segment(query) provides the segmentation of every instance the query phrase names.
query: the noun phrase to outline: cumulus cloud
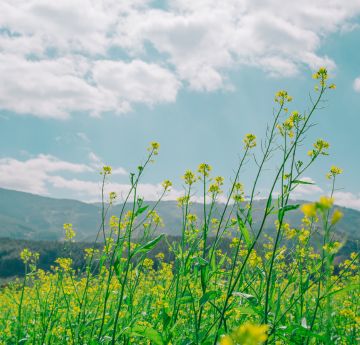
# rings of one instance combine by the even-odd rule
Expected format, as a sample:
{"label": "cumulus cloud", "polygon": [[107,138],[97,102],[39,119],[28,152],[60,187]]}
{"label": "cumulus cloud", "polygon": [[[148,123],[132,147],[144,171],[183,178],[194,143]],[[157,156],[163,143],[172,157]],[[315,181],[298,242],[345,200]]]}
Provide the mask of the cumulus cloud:
{"label": "cumulus cloud", "polygon": [[[0,187],[42,195],[50,195],[49,189],[67,190],[72,197],[87,202],[101,201],[101,195],[102,181],[92,181],[84,177],[84,173],[89,173],[93,174],[98,171],[103,166],[102,159],[92,152],[88,156],[89,160],[89,164],[77,164],[61,160],[54,156],[41,154],[23,161],[12,158],[4,158],[0,159]],[[156,200],[161,196],[163,189],[162,184],[140,183],[138,190],[138,194],[148,200]],[[115,177],[105,184],[105,193],[116,192],[120,201],[125,197],[130,190],[131,184],[112,182]],[[165,195],[164,200],[174,200],[182,194],[179,190],[173,189]],[[122,175],[127,174],[126,170],[120,167],[116,167],[112,169],[112,175]],[[73,177],[81,173],[82,177]]]}
{"label": "cumulus cloud", "polygon": [[[70,191],[78,198],[87,202],[93,202],[101,200],[101,183],[86,180],[76,179],[69,179],[59,176],[51,176],[48,181],[53,187]],[[162,184],[140,183],[137,191],[139,196],[143,197],[146,201],[157,201],[163,192]],[[123,201],[131,189],[131,185],[127,184],[108,182],[104,187],[104,192],[106,196],[111,192],[115,192],[118,196],[118,201]],[[174,200],[182,194],[181,192],[173,188],[164,196],[163,200]]]}
{"label": "cumulus cloud", "polygon": [[142,103],[153,104],[159,102],[167,102],[175,99],[179,85],[175,77],[165,69],[154,64],[150,64],[136,60],[129,62],[99,60],[95,62],[89,61],[82,57],[66,57],[55,59],[36,61],[29,60],[24,57],[0,53],[0,107],[22,114],[30,114],[38,117],[49,118],[66,119],[74,112],[86,112],[95,117],[107,112],[122,113],[131,110],[131,103]]}
{"label": "cumulus cloud", "polygon": [[312,183],[310,184],[299,184],[295,189],[292,194],[292,198],[297,199],[305,199],[305,200],[314,196],[318,195],[323,192],[323,189],[317,185],[316,184],[316,183],[312,178],[308,177],[304,177],[300,179],[305,182]]}
{"label": "cumulus cloud", "polygon": [[353,85],[353,87],[356,92],[360,92],[360,77],[359,77],[355,79]]}
{"label": "cumulus cloud", "polygon": [[[93,173],[98,170],[96,166],[95,167],[92,160],[89,165],[85,164],[77,164],[61,160],[51,155],[38,154],[38,156],[30,158],[26,160],[19,160],[12,158],[4,158],[0,159],[0,187],[18,190],[32,193],[45,195],[49,194],[49,185],[58,188],[62,187],[59,181],[70,181],[61,176],[61,174],[66,173],[70,174]],[[126,174],[125,168],[114,168],[115,174]],[[78,191],[78,188],[73,190]],[[63,187],[66,188],[65,184]]]}
{"label": "cumulus cloud", "polygon": [[336,192],[334,193],[335,203],[341,206],[352,208],[359,210],[360,210],[360,193],[356,194],[349,192]]}
{"label": "cumulus cloud", "polygon": [[82,164],[76,164],[60,160],[53,156],[40,154],[37,157],[22,161],[11,158],[4,158],[0,159],[0,186],[6,188],[14,189],[39,194],[48,194],[46,183],[50,174],[57,172],[64,172],[79,173],[93,170],[89,167]]}
{"label": "cumulus cloud", "polygon": [[360,14],[360,4],[358,0],[328,0],[293,2],[253,0],[198,1],[168,0],[162,8],[147,0],[118,1],[110,0],[98,1],[92,0],[64,1],[28,0],[3,0],[0,4],[0,102],[0,109],[47,118],[65,119],[78,112],[85,112],[97,117],[109,112],[120,114],[130,111],[137,102],[151,106],[163,102],[175,102],[179,89],[186,87],[195,90],[209,92],[220,89],[231,89],[231,71],[240,66],[255,66],[274,76],[294,76],[304,67],[314,69],[322,65],[334,68],[336,63],[329,57],[318,53],[323,38],[336,31],[347,32],[356,28],[353,19]]}

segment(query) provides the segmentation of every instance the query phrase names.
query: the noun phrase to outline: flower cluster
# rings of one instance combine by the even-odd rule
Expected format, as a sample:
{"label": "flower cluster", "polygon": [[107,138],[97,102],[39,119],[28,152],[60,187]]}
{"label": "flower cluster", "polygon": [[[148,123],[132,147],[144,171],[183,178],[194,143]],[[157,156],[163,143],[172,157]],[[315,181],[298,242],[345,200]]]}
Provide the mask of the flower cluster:
{"label": "flower cluster", "polygon": [[149,151],[153,153],[155,155],[157,155],[159,151],[160,145],[158,142],[151,142],[149,147],[148,150]]}
{"label": "flower cluster", "polygon": [[343,170],[342,169],[338,167],[333,165],[334,166],[331,166],[330,170],[326,175],[327,178],[330,179],[334,178],[338,175],[343,173]]}
{"label": "flower cluster", "polygon": [[293,100],[292,96],[288,95],[288,92],[284,90],[281,90],[277,92],[275,96],[275,102],[279,103],[281,106],[283,105],[287,102],[291,102]]}
{"label": "flower cluster", "polygon": [[200,178],[207,177],[208,177],[210,172],[212,169],[212,168],[209,164],[205,163],[201,163],[198,168],[198,173],[200,174]]}
{"label": "flower cluster", "polygon": [[249,323],[245,323],[233,331],[230,335],[226,335],[221,338],[220,345],[258,345],[262,344],[266,341],[268,337],[267,332],[270,326],[266,325],[257,325]]}
{"label": "flower cluster", "polygon": [[195,183],[197,179],[195,174],[190,170],[186,170],[183,176],[182,177],[187,185],[191,186],[191,185]]}
{"label": "flower cluster", "polygon": [[76,235],[76,233],[73,228],[73,225],[69,223],[65,223],[63,226],[63,228],[65,232],[65,240],[69,241],[73,240],[73,239]]}
{"label": "flower cluster", "polygon": [[256,136],[254,134],[248,133],[250,134],[246,134],[243,140],[244,145],[245,149],[250,149],[255,147],[256,145]]}
{"label": "flower cluster", "polygon": [[320,155],[328,155],[328,150],[330,146],[330,144],[326,141],[322,139],[318,139],[313,145],[314,149],[309,151],[308,152],[308,156],[315,158]]}

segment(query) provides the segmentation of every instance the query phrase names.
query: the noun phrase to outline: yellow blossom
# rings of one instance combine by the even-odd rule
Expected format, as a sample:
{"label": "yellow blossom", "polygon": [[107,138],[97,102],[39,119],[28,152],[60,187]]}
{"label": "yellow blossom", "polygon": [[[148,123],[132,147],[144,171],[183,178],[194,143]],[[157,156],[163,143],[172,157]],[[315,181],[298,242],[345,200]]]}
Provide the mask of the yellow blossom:
{"label": "yellow blossom", "polygon": [[236,329],[230,334],[223,337],[220,343],[222,345],[256,345],[263,344],[267,339],[267,332],[269,328],[268,325],[257,325],[250,323],[245,323]]}
{"label": "yellow blossom", "polygon": [[198,168],[198,172],[200,173],[201,177],[205,176],[206,178],[209,174],[209,173],[212,169],[212,168],[209,164],[205,163],[201,163]]}
{"label": "yellow blossom", "polygon": [[256,145],[256,136],[254,134],[248,133],[250,134],[246,134],[243,140],[245,147],[245,149],[250,149],[255,147]]}
{"label": "yellow blossom", "polygon": [[310,217],[308,218],[315,217],[316,215],[316,205],[313,203],[306,203],[308,204],[303,204],[301,207],[301,211],[303,212],[305,216]]}
{"label": "yellow blossom", "polygon": [[110,175],[112,171],[112,170],[111,166],[103,166],[103,168],[101,174],[108,175]]}
{"label": "yellow blossom", "polygon": [[327,178],[330,179],[336,176],[337,175],[344,173],[342,169],[338,167],[333,165],[334,166],[331,166],[330,170],[326,175]]}
{"label": "yellow blossom", "polygon": [[194,173],[190,170],[187,170],[184,174],[182,178],[183,178],[186,184],[191,185],[196,182],[196,177]]}
{"label": "yellow blossom", "polygon": [[154,141],[155,142],[151,142],[149,148],[148,146],[148,151],[154,153],[152,154],[157,155],[160,147],[160,144],[159,143]]}
{"label": "yellow blossom", "polygon": [[330,209],[333,205],[334,199],[330,197],[325,196],[321,196],[319,202],[316,204],[318,205],[322,208],[326,209]]}
{"label": "yellow blossom", "polygon": [[340,210],[336,209],[333,214],[331,220],[331,225],[334,225],[335,224],[342,219],[343,215],[343,214]]}
{"label": "yellow blossom", "polygon": [[72,259],[70,258],[59,258],[54,261],[59,264],[60,268],[61,268],[65,271],[69,271],[71,268],[72,263]]}
{"label": "yellow blossom", "polygon": [[65,223],[63,226],[63,228],[65,232],[65,240],[71,241],[76,235],[76,234],[73,228],[72,224],[68,223]]}
{"label": "yellow blossom", "polygon": [[168,190],[172,185],[172,182],[169,180],[164,180],[162,184],[162,185],[164,189],[164,190]]}

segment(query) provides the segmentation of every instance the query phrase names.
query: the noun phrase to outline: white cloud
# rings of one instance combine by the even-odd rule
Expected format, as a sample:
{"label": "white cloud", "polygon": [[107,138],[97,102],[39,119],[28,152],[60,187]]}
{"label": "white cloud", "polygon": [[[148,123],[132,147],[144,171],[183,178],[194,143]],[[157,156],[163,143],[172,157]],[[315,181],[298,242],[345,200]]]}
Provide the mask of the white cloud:
{"label": "white cloud", "polygon": [[356,92],[360,92],[360,77],[359,77],[355,79],[353,85],[353,87]]}
{"label": "white cloud", "polygon": [[139,102],[148,104],[152,104],[160,102],[170,102],[175,100],[180,84],[171,72],[155,64],[151,64],[138,60],[134,60],[130,63],[125,63],[121,61],[103,61],[96,61],[92,70],[93,78],[98,87],[105,90],[110,93],[114,91],[114,95],[126,102],[134,103]]}
{"label": "white cloud", "polygon": [[[88,173],[95,174],[103,164],[101,158],[91,151],[88,156],[90,164],[77,164],[61,160],[51,155],[41,154],[23,161],[12,158],[0,158],[0,187],[6,188],[43,195],[50,195],[49,190],[67,190],[72,197],[87,202],[99,201],[101,198],[101,180],[97,181],[93,181],[82,178],[73,177],[74,174],[84,174]],[[360,194],[355,194],[348,192],[334,192],[335,204],[360,210]],[[163,188],[161,184],[139,183],[138,194],[148,200],[157,200],[163,192]],[[324,191],[318,186],[314,185],[299,185],[292,195],[293,199],[313,199],[319,197],[317,196]],[[131,188],[130,184],[113,182],[111,176],[109,180],[105,185],[105,191],[106,195],[112,191],[116,192],[119,196],[118,200],[122,201]],[[164,200],[176,200],[179,196],[183,195],[183,191],[173,188],[165,195]],[[126,170],[120,167],[112,170],[113,175],[119,174],[122,175],[127,174]],[[203,198],[198,195],[192,195],[192,202],[203,202]],[[222,203],[226,202],[226,195],[221,195],[218,201]],[[310,182],[315,182],[310,178],[305,176],[302,180]],[[66,176],[62,174],[66,172]]]}
{"label": "white cloud", "polygon": [[359,210],[360,210],[360,193],[356,194],[349,192],[335,192],[334,195],[335,200],[335,204],[337,204],[341,206],[352,208]]}
{"label": "white cloud", "polygon": [[[77,179],[66,179],[60,176],[53,176],[48,180],[53,187],[61,189],[66,189],[74,193],[76,197],[87,202],[92,202],[101,200],[101,182],[96,182]],[[158,200],[163,192],[163,188],[160,184],[140,183],[138,186],[138,196],[144,197],[145,200],[150,201]],[[111,192],[116,192],[118,196],[118,201],[123,201],[129,192],[132,185],[119,183],[107,182],[104,191],[106,196]],[[172,189],[165,195],[164,200],[174,200],[179,196],[183,194],[179,191]]]}
{"label": "white cloud", "polygon": [[31,158],[25,161],[21,161],[11,158],[4,158],[0,159],[0,186],[6,188],[14,189],[39,194],[48,194],[46,183],[51,173],[60,172],[66,172],[79,173],[93,170],[89,167],[82,164],[76,164],[60,160],[50,155],[43,155],[41,154],[34,158]]}
{"label": "white cloud", "polygon": [[[77,164],[61,160],[51,155],[40,154],[40,155],[28,159],[23,161],[12,158],[4,158],[0,159],[0,187],[18,190],[32,193],[45,195],[49,194],[49,186],[60,188],[59,181],[70,181],[58,174],[65,173],[71,174],[92,173],[98,170],[93,164],[88,165],[84,164]],[[118,168],[114,168],[115,174],[126,174],[126,170],[120,167]]]}
{"label": "white cloud", "polygon": [[[153,104],[159,102],[167,102],[175,100],[179,84],[173,75],[165,69],[154,64],[149,64],[136,60],[129,63],[101,60],[94,62],[89,61],[82,57],[67,57],[49,60],[31,61],[19,56],[0,54],[0,73],[2,77],[0,81],[0,107],[9,110],[22,114],[31,114],[39,117],[65,119],[69,117],[72,112],[88,112],[94,116],[98,116],[105,112],[123,113],[132,109],[130,103],[142,103]],[[87,76],[93,74],[93,80],[87,81]]]}
{"label": "white cloud", "polygon": [[[335,31],[345,32],[356,29],[353,19],[360,14],[360,2],[356,0],[304,0],[300,3],[275,0],[196,0],[169,0],[164,8],[153,8],[150,0],[115,1],[109,0],[49,1],[45,0],[2,0],[0,4],[0,109],[5,109],[21,114],[31,114],[39,117],[65,119],[77,112],[86,112],[96,117],[108,112],[121,113],[130,111],[135,103],[155,104],[163,102],[174,102],[180,87],[209,92],[220,89],[231,89],[230,71],[241,66],[255,66],[274,76],[294,76],[304,68],[316,69],[322,64],[334,69],[336,65],[332,58],[318,53],[324,38]],[[118,55],[113,52],[117,49],[121,49]]]}
{"label": "white cloud", "polygon": [[312,184],[299,184],[292,193],[291,197],[295,199],[306,199],[319,195],[319,193],[323,193],[323,189],[317,185],[316,184],[316,183],[312,178],[308,177],[302,177],[301,180],[305,182],[314,183]]}

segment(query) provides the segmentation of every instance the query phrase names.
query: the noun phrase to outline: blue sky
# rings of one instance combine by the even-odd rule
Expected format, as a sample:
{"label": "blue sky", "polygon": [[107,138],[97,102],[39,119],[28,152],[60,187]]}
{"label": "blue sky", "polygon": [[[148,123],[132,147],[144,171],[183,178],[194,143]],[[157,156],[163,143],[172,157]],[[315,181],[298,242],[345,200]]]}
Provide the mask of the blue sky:
{"label": "blue sky", "polygon": [[[297,197],[312,199],[328,192],[329,186],[324,176],[332,164],[341,166],[345,173],[338,180],[337,203],[360,209],[359,159],[360,97],[360,30],[360,5],[358,1],[308,1],[302,6],[287,4],[279,16],[280,1],[227,1],[220,3],[207,0],[197,2],[183,1],[153,1],[137,0],[125,5],[108,0],[100,3],[87,0],[76,2],[64,1],[57,5],[50,1],[30,0],[14,6],[11,1],[2,1],[0,7],[0,69],[1,73],[0,88],[0,186],[45,195],[93,201],[99,197],[98,172],[102,164],[111,164],[115,170],[110,187],[122,193],[128,186],[127,173],[133,170],[145,156],[148,143],[155,140],[161,143],[160,154],[144,177],[142,191],[146,198],[154,199],[161,189],[158,184],[167,177],[175,183],[171,198],[176,198],[182,187],[180,176],[186,168],[194,169],[204,160],[213,166],[215,173],[229,178],[237,164],[244,134],[254,132],[260,139],[273,115],[275,91],[285,89],[295,98],[290,110],[306,110],[309,105],[309,92],[313,92],[312,72],[321,66],[327,66],[337,89],[327,95],[326,107],[315,115],[317,126],[309,133],[304,149],[310,148],[312,142],[320,136],[331,143],[330,156],[323,158],[305,175],[315,181],[317,185],[297,192]],[[249,163],[242,178],[246,186],[252,181],[255,166]],[[266,173],[260,181],[259,192],[265,191],[272,174]],[[270,163],[268,167],[270,172],[276,167]]]}

